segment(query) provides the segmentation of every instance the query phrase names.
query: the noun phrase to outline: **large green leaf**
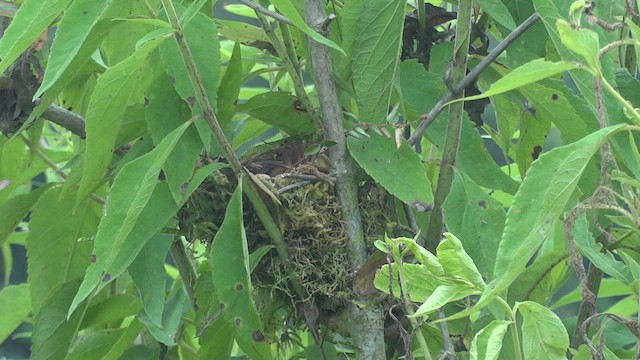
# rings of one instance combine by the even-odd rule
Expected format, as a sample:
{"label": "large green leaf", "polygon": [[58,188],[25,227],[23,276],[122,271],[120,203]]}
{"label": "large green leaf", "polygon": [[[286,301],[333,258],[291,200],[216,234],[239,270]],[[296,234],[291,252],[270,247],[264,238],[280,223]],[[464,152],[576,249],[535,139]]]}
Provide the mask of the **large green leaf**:
{"label": "large green leaf", "polygon": [[455,101],[480,99],[504,93],[526,85],[540,81],[562,73],[569,70],[576,69],[577,65],[570,62],[550,62],[544,59],[536,59],[521,66],[510,72],[494,83],[482,94],[463,98]]}
{"label": "large green leaf", "polygon": [[94,359],[107,360],[117,360],[131,345],[141,330],[141,325],[138,320],[134,320],[125,328],[98,330],[89,334],[83,338],[81,342],[74,347],[65,360],[90,360]]}
{"label": "large green leaf", "polygon": [[162,326],[162,317],[165,300],[165,292],[166,272],[164,268],[164,261],[170,246],[173,239],[173,235],[156,234],[149,240],[129,267],[128,271],[131,277],[139,291],[145,313],[152,322],[158,326]]}
{"label": "large green leaf", "polygon": [[481,359],[486,360],[493,360],[498,359],[502,346],[503,339],[511,322],[502,320],[494,320],[476,334],[473,339],[470,350],[470,359],[475,360]]}
{"label": "large green leaf", "polygon": [[30,229],[27,242],[28,270],[34,316],[38,313],[55,291],[68,281],[74,279],[82,277],[90,261],[90,243],[77,241],[82,238],[94,236],[100,216],[100,211],[94,202],[84,201],[74,209],[75,200],[72,196],[60,197],[61,189],[57,187],[50,190],[41,196],[38,202],[33,209],[30,222]]}
{"label": "large green leaf", "polygon": [[582,214],[576,221],[572,230],[574,237],[574,242],[576,246],[585,257],[595,266],[603,272],[624,283],[629,284],[633,282],[632,274],[628,265],[621,261],[616,259],[613,253],[608,250],[603,250],[603,245],[596,242],[592,234],[589,230],[589,225],[586,215]]}
{"label": "large green leaf", "polygon": [[487,193],[467,176],[461,173],[457,173],[454,179],[451,190],[444,204],[444,218],[448,230],[459,238],[468,254],[472,257],[479,270],[487,279],[492,277],[495,261],[495,257],[503,230],[506,216],[501,204]]}
{"label": "large green leaf", "polygon": [[515,305],[523,318],[522,328],[523,348],[525,358],[534,360],[538,359],[543,360],[562,359],[566,359],[566,353],[569,347],[569,337],[565,328],[561,320],[549,309],[544,306],[534,302],[526,301]]}
{"label": "large green leaf", "polygon": [[70,0],[26,0],[20,7],[0,41],[0,73],[4,72],[36,38],[42,34],[56,17],[65,9]]}
{"label": "large green leaf", "polygon": [[390,139],[372,133],[369,137],[348,137],[348,145],[350,153],[362,168],[376,181],[392,194],[405,203],[410,205],[421,211],[429,210],[433,204],[433,195],[430,182],[420,158],[408,144],[402,143],[400,147],[396,149],[396,143]]}
{"label": "large green leaf", "polygon": [[0,246],[2,246],[6,240],[16,227],[24,218],[38,200],[44,191],[48,189],[48,186],[44,186],[25,194],[16,196],[10,199],[5,203],[0,206],[0,214],[4,214],[0,219]]}
{"label": "large green leaf", "polygon": [[[502,171],[488,152],[478,132],[469,121],[465,121],[462,128],[460,147],[458,152],[457,165],[461,171],[468,175],[476,184],[486,188],[502,190],[512,194],[517,191],[519,184]],[[440,75],[425,71],[423,66],[415,61],[405,61],[400,66],[400,83],[405,101],[419,114],[427,113],[445,93],[447,89]],[[442,149],[446,135],[446,110],[430,126],[425,134],[432,143]]]}
{"label": "large green leaf", "polygon": [[[110,199],[107,205],[106,214],[101,222],[95,239],[94,252],[94,260],[87,271],[86,276],[70,310],[70,314],[80,302],[88,297],[101,282],[101,288],[121,274],[133,260],[144,244],[157,230],[165,224],[174,213],[173,209],[177,210],[175,203],[169,193],[169,198],[160,192],[167,191],[166,184],[155,193],[154,190],[158,184],[158,176],[162,166],[191,122],[187,122],[179,127],[170,134],[154,149],[148,153],[126,164],[115,178],[111,191]],[[154,203],[147,205],[153,199]],[[158,220],[164,218],[164,222]]]}
{"label": "large green leaf", "polygon": [[508,9],[501,0],[477,0],[477,2],[487,14],[488,14],[498,23],[499,23],[509,30],[514,30],[516,26],[513,19],[510,14]]}
{"label": "large green leaf", "polygon": [[34,327],[32,338],[31,356],[33,359],[54,360],[64,360],[75,338],[78,327],[83,315],[82,311],[76,312],[67,317],[67,311],[75,293],[80,283],[80,279],[75,279],[64,283],[46,299],[46,303],[35,316]]}
{"label": "large green leaf", "polygon": [[[216,25],[214,21],[203,14],[199,12],[184,29],[184,37],[191,52],[210,102],[212,106],[216,106],[220,60],[220,51]],[[191,108],[193,115],[201,115],[202,111],[196,99],[195,92],[176,40],[172,39],[160,46],[160,54],[176,90],[180,96]],[[210,149],[211,139],[211,130],[205,121],[196,121],[196,126],[206,150]],[[181,15],[185,10],[183,5],[175,4],[177,12]]]}
{"label": "large green leaf", "polygon": [[[507,56],[504,60],[506,64],[513,68],[535,59],[543,58],[547,55],[546,50],[547,36],[543,24],[537,23],[532,26],[526,31],[518,37],[508,49]],[[516,24],[521,24],[535,12],[533,5],[530,1],[516,1],[502,0],[502,2],[508,9],[513,19]],[[498,24],[497,29],[504,38],[513,31],[505,27],[504,28]]]}
{"label": "large green leaf", "polygon": [[359,111],[359,121],[370,123],[381,123],[385,121],[388,111],[392,87],[400,55],[401,38],[404,21],[405,0],[390,0],[388,1],[368,1],[362,12],[358,14],[357,31],[352,54],[353,58],[352,63],[353,79]]}
{"label": "large green leaf", "polygon": [[101,302],[92,304],[86,311],[83,317],[80,327],[82,329],[91,327],[98,328],[106,326],[122,320],[127,317],[135,315],[142,306],[139,298],[133,294],[123,293],[108,298]]}
{"label": "large green leaf", "polygon": [[230,357],[234,342],[233,327],[227,322],[223,316],[220,316],[222,311],[220,305],[214,285],[214,281],[210,263],[206,262],[201,264],[195,286],[196,314],[196,327],[199,334],[199,341],[200,345],[199,354],[201,358],[212,359],[225,359]]}
{"label": "large green leaf", "polygon": [[[609,136],[623,129],[620,125],[600,130],[577,142],[557,148],[543,155],[532,165],[507,214],[506,224],[498,251],[494,273],[496,277],[493,288],[489,293],[494,295],[501,292],[509,286],[515,278],[524,271],[526,265],[546,238],[551,234],[555,224],[576,187],[581,175],[591,158]],[[485,293],[483,298],[489,294]]]}
{"label": "large green leaf", "polygon": [[97,187],[103,181],[103,177],[110,163],[114,150],[117,135],[119,130],[133,90],[137,88],[143,66],[148,56],[167,37],[161,36],[144,44],[130,57],[118,64],[108,69],[99,79],[90,102],[86,120],[86,132],[87,136],[85,161],[78,196],[79,200],[83,199]]}
{"label": "large green leaf", "polygon": [[187,309],[189,309],[189,300],[184,290],[180,287],[176,287],[164,307],[162,322],[161,326],[158,326],[152,323],[148,317],[144,313],[139,316],[139,318],[157,341],[168,346],[176,345],[179,338],[176,336],[181,324],[182,317],[184,316]]}
{"label": "large green leaf", "polygon": [[244,112],[268,124],[278,128],[290,135],[302,135],[311,133],[315,130],[308,113],[299,107],[299,102],[292,94],[285,92],[267,92],[255,96],[243,103],[236,106],[236,110],[240,112]]}
{"label": "large green leaf", "polygon": [[240,90],[240,86],[242,82],[242,56],[240,43],[236,42],[230,59],[228,65],[222,78],[220,84],[218,91],[218,120],[222,128],[225,129],[232,119],[235,113],[235,105],[237,101]]}
{"label": "large green leaf", "polygon": [[5,339],[10,336],[13,332],[25,319],[31,311],[31,301],[29,285],[27,284],[22,284],[18,285],[12,285],[4,287],[0,292],[0,309],[3,309],[3,315],[0,319],[0,343],[4,343]]}
{"label": "large green leaf", "polygon": [[[146,94],[147,102],[145,109],[145,117],[149,131],[156,145],[173,130],[192,117],[188,107],[180,98],[169,82],[168,77],[161,75],[151,84]],[[165,177],[176,203],[181,201],[187,183],[193,174],[197,160],[204,147],[195,127],[190,127],[180,139],[172,152],[163,166]]]}
{"label": "large green leaf", "polygon": [[216,294],[220,302],[220,307],[225,320],[233,329],[237,343],[248,356],[253,359],[271,359],[270,349],[265,337],[261,322],[252,300],[249,260],[246,235],[243,223],[242,196],[241,183],[240,181],[238,187],[231,198],[223,222],[212,243],[210,257]]}
{"label": "large green leaf", "polygon": [[75,0],[65,12],[63,17],[57,27],[56,33],[47,64],[46,72],[42,84],[38,90],[34,97],[38,97],[62,76],[73,61],[99,20],[111,5],[111,0],[102,1],[88,0]]}

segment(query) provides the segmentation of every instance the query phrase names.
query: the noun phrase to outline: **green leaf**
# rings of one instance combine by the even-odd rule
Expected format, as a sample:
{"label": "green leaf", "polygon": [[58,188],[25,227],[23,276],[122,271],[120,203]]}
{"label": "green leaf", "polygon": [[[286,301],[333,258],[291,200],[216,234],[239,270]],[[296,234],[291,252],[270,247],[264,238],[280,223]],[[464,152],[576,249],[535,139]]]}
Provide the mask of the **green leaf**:
{"label": "green leaf", "polygon": [[511,322],[502,320],[494,320],[476,334],[473,339],[470,350],[470,359],[474,360],[478,359],[489,360],[493,360],[498,359],[502,346],[503,339]]}
{"label": "green leaf", "polygon": [[564,209],[577,184],[584,169],[591,158],[609,136],[624,129],[622,126],[613,126],[598,131],[577,142],[564,146],[556,148],[543,155],[532,165],[507,214],[506,224],[498,251],[494,273],[497,278],[492,283],[492,290],[487,293],[483,294],[483,298],[500,293],[510,285],[515,278],[525,270],[526,265],[543,242],[553,230],[555,223]]}
{"label": "green leaf", "polygon": [[67,320],[67,311],[80,283],[80,279],[75,279],[61,285],[46,301],[35,316],[34,327],[32,338],[33,343],[31,349],[31,355],[33,359],[54,360],[64,360],[71,346],[72,342],[76,337],[76,332],[83,315],[82,311],[71,314]]}
{"label": "green leaf", "polygon": [[94,359],[109,360],[117,360],[131,345],[141,330],[141,325],[138,320],[134,320],[127,328],[97,330],[85,336],[81,342],[74,347],[65,360],[90,360]]}
{"label": "green leaf", "polygon": [[31,296],[34,316],[38,314],[41,308],[46,305],[52,294],[60,288],[66,282],[83,276],[90,261],[91,247],[89,242],[78,242],[79,239],[86,238],[94,235],[100,218],[100,210],[95,203],[87,201],[81,203],[74,209],[75,200],[72,196],[60,197],[61,188],[57,187],[50,190],[43,194],[33,209],[30,222],[30,229],[27,241],[27,248],[29,283],[31,287]]}
{"label": "green leaf", "polygon": [[361,167],[376,181],[392,194],[405,203],[421,211],[429,210],[433,204],[433,196],[430,182],[420,158],[410,146],[404,141],[398,149],[393,141],[383,136],[372,134],[370,136],[357,138],[353,137],[348,137],[348,147],[351,154]]}
{"label": "green leaf", "polygon": [[478,271],[472,259],[463,248],[461,242],[453,234],[446,232],[443,239],[437,247],[437,255],[445,272],[444,276],[448,276],[452,278],[464,279],[479,290],[483,290],[486,285],[481,275]]}
{"label": "green leaf", "polygon": [[493,270],[495,263],[495,257],[504,227],[506,215],[502,205],[476,184],[465,174],[458,172],[454,179],[451,190],[443,206],[444,216],[447,229],[458,237],[482,274],[487,278],[492,278]]}
{"label": "green leaf", "polygon": [[0,343],[3,343],[13,332],[27,317],[31,311],[31,301],[29,284],[25,284],[5,286],[0,292],[0,309],[3,309],[3,315],[0,319]]}
{"label": "green leaf", "polygon": [[513,19],[510,14],[508,8],[504,5],[502,1],[498,0],[477,0],[477,2],[483,10],[493,18],[496,22],[501,24],[509,30],[513,31],[516,26]]}
{"label": "green leaf", "polygon": [[629,266],[623,262],[615,259],[617,258],[608,250],[603,251],[603,245],[596,242],[592,234],[589,230],[589,225],[586,214],[582,214],[576,221],[572,230],[574,237],[573,241],[582,254],[594,265],[603,272],[624,283],[629,284],[633,283],[633,278]]}
{"label": "green leaf", "polygon": [[[147,103],[145,107],[145,117],[149,131],[156,145],[173,130],[191,118],[191,112],[188,107],[179,97],[166,76],[160,76],[150,85],[146,95]],[[176,203],[180,203],[186,190],[186,186],[193,174],[199,156],[203,149],[203,144],[195,127],[189,127],[180,139],[164,164],[163,169],[166,180]]]}
{"label": "green leaf", "polygon": [[237,101],[242,81],[242,60],[241,47],[239,42],[236,42],[234,46],[232,54],[227,67],[220,83],[218,91],[218,99],[217,103],[218,107],[218,120],[222,128],[225,129],[235,114],[235,105]]}
{"label": "green leaf", "polygon": [[165,306],[163,314],[162,326],[155,326],[144,313],[138,316],[139,318],[147,328],[153,337],[159,342],[169,346],[177,345],[177,340],[179,340],[178,331],[181,325],[181,321],[186,312],[189,308],[189,300],[185,291],[180,287],[179,287],[174,290],[173,296],[170,297]]}
{"label": "green leaf", "polygon": [[586,29],[576,29],[564,19],[558,19],[556,22],[556,26],[562,42],[569,50],[583,58],[586,62],[594,71],[601,72],[602,69],[599,58],[599,50],[600,50],[598,34],[592,30]]}
{"label": "green leaf", "polygon": [[139,298],[131,294],[123,293],[109,298],[99,303],[92,304],[87,310],[80,326],[81,329],[92,327],[98,328],[123,319],[129,316],[135,315],[142,306]]}
{"label": "green leaf", "polygon": [[480,294],[479,290],[473,288],[466,284],[454,284],[450,285],[439,285],[428,298],[416,311],[411,317],[419,317],[424,316],[442,307],[448,303],[462,299],[472,295]]}
{"label": "green leaf", "polygon": [[42,84],[34,96],[36,98],[43,94],[54,83],[62,76],[73,61],[85,42],[100,19],[111,5],[113,1],[75,0],[65,11],[64,16],[58,24],[54,40],[48,60],[45,75]]}
{"label": "green leaf", "polygon": [[358,29],[354,43],[352,64],[353,80],[359,112],[360,121],[371,123],[382,123],[386,118],[388,111],[393,82],[400,56],[401,35],[404,24],[404,16],[405,0],[393,0],[391,1],[378,1],[368,2],[363,11],[358,16]]}
{"label": "green leaf", "polygon": [[523,319],[522,328],[523,349],[525,358],[534,360],[539,359],[551,360],[554,359],[566,359],[566,353],[569,347],[569,337],[565,328],[561,320],[549,309],[537,303],[528,301],[515,304]]}
{"label": "green leaf", "polygon": [[345,51],[332,41],[326,38],[308,26],[304,21],[302,17],[290,0],[271,0],[271,3],[298,28],[314,40],[320,43],[330,47],[340,52],[346,56]]}
{"label": "green leaf", "polygon": [[313,133],[315,129],[308,113],[297,106],[298,100],[292,94],[285,92],[267,92],[255,96],[243,103],[236,106],[236,110],[240,112],[244,112],[268,124],[278,128],[290,135],[303,135]]}
{"label": "green leaf", "polygon": [[242,196],[241,183],[240,181],[238,187],[229,201],[223,222],[213,241],[210,254],[213,276],[216,282],[215,289],[222,308],[225,321],[233,328],[236,340],[242,350],[252,359],[271,359],[270,349],[265,337],[261,322],[252,300],[249,260],[245,230],[243,224]]}
{"label": "green leaf", "polygon": [[401,292],[397,277],[398,271],[397,263],[392,263],[394,278],[391,282],[389,278],[389,266],[385,265],[375,274],[374,284],[377,289],[390,295],[390,284],[392,287],[394,296],[399,298],[401,293],[408,294],[412,301],[417,302],[425,302],[440,284],[438,280],[433,275],[424,265],[416,264],[404,263],[403,266],[406,282],[405,292]]}
{"label": "green leaf", "polygon": [[165,300],[165,285],[167,277],[164,267],[164,261],[170,246],[173,240],[173,235],[155,234],[144,246],[136,258],[131,264],[128,269],[129,274],[139,290],[144,310],[149,319],[157,326],[162,326],[162,317]]}
{"label": "green leaf", "polygon": [[[95,25],[73,57],[71,61],[61,74],[59,74],[57,80],[49,86],[48,90],[44,92],[40,99],[41,103],[34,110],[30,116],[34,118],[39,117],[58,96],[64,88],[66,93],[77,89],[77,90],[84,93],[77,96],[88,96],[92,94],[87,93],[86,85],[96,81],[86,75],[85,79],[78,73],[89,66],[89,64],[96,64],[92,57],[99,45],[107,35],[117,24],[113,23],[110,19],[103,19]],[[84,106],[80,109],[76,109],[73,111],[84,113]],[[79,85],[74,87],[74,83]],[[102,67],[99,71],[103,71]]]}
{"label": "green leaf", "polygon": [[0,245],[1,247],[20,222],[24,219],[27,214],[45,191],[49,189],[49,186],[43,186],[26,194],[20,195],[13,197],[0,206],[0,214],[4,214],[0,218]]}
{"label": "green leaf", "polygon": [[305,347],[304,351],[307,360],[338,360],[339,358],[338,353],[334,344],[328,341],[324,341],[321,345],[313,344],[309,346]]}
{"label": "green leaf", "polygon": [[485,98],[507,92],[523,86],[529,84],[560,74],[564,72],[578,68],[577,64],[563,61],[557,62],[550,62],[544,59],[535,59],[515,69],[494,83],[482,94],[452,101],[452,102],[465,101]]}
{"label": "green leaf", "polygon": [[[200,75],[210,103],[215,109],[216,103],[220,62],[220,49],[216,25],[214,21],[201,13],[197,13],[189,24],[184,27],[184,35]],[[196,100],[197,98],[176,40],[172,39],[160,46],[160,53],[171,81],[180,96],[190,107],[194,116],[203,114],[200,106]],[[211,148],[211,130],[205,121],[196,121],[196,126],[200,135],[202,142],[207,150]],[[179,15],[185,11],[184,5],[174,4]]]}
{"label": "green leaf", "polygon": [[[177,209],[170,195],[168,200],[160,191],[167,191],[167,187],[159,187],[156,197],[151,197],[158,183],[157,179],[161,168],[178,141],[192,122],[187,122],[179,127],[166,137],[158,146],[148,153],[126,164],[118,174],[114,180],[109,201],[107,205],[106,214],[100,224],[95,240],[94,252],[95,260],[88,269],[86,276],[69,312],[73,312],[78,304],[89,296],[99,283],[103,286],[120,275],[133,260],[144,244],[146,240],[168,221],[168,217],[172,217]],[[150,199],[154,199],[154,203],[146,207]],[[141,235],[145,238],[134,237],[131,235]],[[164,223],[157,220],[164,218]]]}
{"label": "green leaf", "polygon": [[[463,124],[459,151],[456,165],[478,185],[490,189],[498,189],[513,194],[517,191],[519,184],[502,171],[488,152],[478,132],[473,126]],[[427,113],[446,92],[447,88],[440,75],[425,71],[424,67],[416,61],[404,61],[400,66],[400,82],[404,98],[417,113]],[[424,135],[441,150],[444,145],[447,123],[436,119],[429,127]],[[440,117],[446,118],[446,112]]]}
{"label": "green leaf", "polygon": [[148,56],[167,37],[160,37],[146,43],[127,59],[109,69],[99,78],[90,102],[86,118],[86,131],[87,135],[85,163],[78,193],[78,200],[83,199],[97,188],[103,180],[104,175],[110,163],[115,146],[117,135],[126,109],[129,104],[129,99],[133,91],[138,88],[142,68]]}
{"label": "green leaf", "polygon": [[0,73],[3,73],[20,55],[24,51],[28,48],[30,44],[46,30],[51,23],[66,7],[70,0],[26,0],[20,7],[0,41]]}
{"label": "green leaf", "polygon": [[225,359],[230,358],[234,342],[233,327],[221,316],[222,312],[215,288],[210,262],[203,262],[198,270],[199,274],[196,280],[195,291],[196,305],[196,326],[198,330],[200,347],[198,354],[203,359]]}

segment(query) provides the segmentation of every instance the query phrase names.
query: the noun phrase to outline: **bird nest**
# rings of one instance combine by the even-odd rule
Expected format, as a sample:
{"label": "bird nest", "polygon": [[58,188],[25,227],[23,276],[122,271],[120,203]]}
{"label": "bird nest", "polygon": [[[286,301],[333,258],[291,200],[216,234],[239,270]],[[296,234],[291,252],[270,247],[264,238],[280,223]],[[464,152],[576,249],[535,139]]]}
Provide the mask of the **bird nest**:
{"label": "bird nest", "polygon": [[[257,265],[252,274],[256,304],[264,320],[273,319],[279,308],[296,309],[298,304],[312,302],[320,307],[334,311],[351,296],[352,272],[347,252],[347,236],[339,202],[336,197],[334,182],[329,173],[311,159],[305,157],[296,165],[276,175],[256,174],[282,204],[270,209],[278,220],[282,232],[288,255],[285,265],[275,250],[268,252]],[[206,242],[212,240],[224,219],[225,209],[236,187],[235,177],[223,170],[212,174],[194,193],[179,214],[180,227],[188,233],[188,238]],[[359,197],[361,214],[367,240],[370,245],[384,233],[391,222],[388,216],[388,194],[370,179],[363,179],[359,184]],[[249,202],[244,199],[244,222],[250,254],[265,245],[272,245],[271,241]],[[302,288],[307,298],[299,298],[291,285],[292,276]],[[254,168],[256,163],[265,162],[264,158],[251,161]]]}

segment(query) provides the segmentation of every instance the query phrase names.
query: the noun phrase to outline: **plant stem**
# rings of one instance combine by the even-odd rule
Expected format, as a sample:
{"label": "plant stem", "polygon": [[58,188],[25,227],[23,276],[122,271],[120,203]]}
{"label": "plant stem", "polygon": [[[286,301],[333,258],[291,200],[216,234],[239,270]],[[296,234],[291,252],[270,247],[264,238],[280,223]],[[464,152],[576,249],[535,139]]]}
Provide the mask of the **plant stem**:
{"label": "plant stem", "polygon": [[519,334],[516,320],[516,316],[514,312],[505,300],[498,296],[496,299],[502,306],[505,310],[508,315],[511,322],[511,333],[513,346],[516,358],[516,360],[522,360],[522,352],[520,344]]}
{"label": "plant stem", "polygon": [[197,276],[193,265],[186,251],[186,249],[180,237],[176,237],[176,238],[170,247],[170,253],[178,270],[191,304],[195,307],[195,283]]}
{"label": "plant stem", "polygon": [[300,70],[296,54],[294,49],[290,31],[285,24],[281,29],[284,41],[279,38],[271,26],[267,18],[259,12],[256,11],[256,15],[278,55],[283,62],[285,67],[291,78],[296,94],[301,104],[310,116],[317,129],[322,129],[321,121],[314,108],[305,89]]}
{"label": "plant stem", "polygon": [[[31,152],[42,160],[46,164],[50,167],[61,180],[66,181],[67,176],[57,164],[46,156],[38,147],[29,140],[22,134],[20,134],[22,140],[27,146]],[[91,199],[95,201],[99,204],[104,206],[107,203],[104,199],[93,193],[90,196]]]}
{"label": "plant stem", "polygon": [[298,296],[302,299],[306,298],[302,289],[293,274],[284,240],[276,223],[263,200],[259,194],[253,179],[242,180],[248,175],[228,140],[227,140],[214,112],[192,54],[184,37],[182,27],[179,22],[177,14],[171,0],[161,0],[170,23],[176,32],[175,36],[189,76],[196,95],[197,100],[203,111],[202,115],[209,125],[216,142],[221,148],[229,164],[239,181],[246,181],[243,191],[255,209],[256,213],[276,247],[278,255],[285,266],[292,285]]}
{"label": "plant stem", "polygon": [[[408,317],[416,337],[417,338],[425,358],[425,359],[430,360],[432,359],[429,349],[417,319],[412,316],[415,312],[413,306],[413,304],[410,299],[405,279],[403,265],[403,255],[394,257],[394,261],[397,265],[398,276],[401,290],[401,296],[405,306],[405,310],[407,311]],[[393,245],[397,247],[397,244]]]}
{"label": "plant stem", "polygon": [[[454,170],[459,144],[462,125],[464,102],[458,102],[450,105],[449,117],[446,132],[442,158],[440,165],[438,180],[434,197],[434,207],[430,215],[426,236],[426,248],[434,254],[442,234],[443,223],[442,206],[450,190],[454,175]],[[471,14],[472,0],[458,0],[458,15],[454,49],[453,58],[451,65],[453,83],[457,83],[466,75],[469,44],[469,38],[471,31]],[[463,89],[455,98],[465,96]]]}
{"label": "plant stem", "polygon": [[[361,216],[359,209],[354,159],[348,154],[342,121],[342,114],[338,100],[330,50],[325,46],[309,38],[309,44],[315,77],[316,90],[319,100],[325,139],[332,141],[336,144],[329,148],[329,154],[336,180],[336,194],[340,204],[342,216],[347,237],[347,249],[351,270],[355,273],[365,262],[367,255]],[[356,349],[356,359],[377,360],[385,360],[384,323],[384,314],[382,308],[375,298],[355,297],[359,304],[353,303],[348,307],[347,319],[349,331]],[[326,18],[323,0],[305,0],[305,10],[306,20],[310,27],[318,29],[319,24],[325,23]]]}

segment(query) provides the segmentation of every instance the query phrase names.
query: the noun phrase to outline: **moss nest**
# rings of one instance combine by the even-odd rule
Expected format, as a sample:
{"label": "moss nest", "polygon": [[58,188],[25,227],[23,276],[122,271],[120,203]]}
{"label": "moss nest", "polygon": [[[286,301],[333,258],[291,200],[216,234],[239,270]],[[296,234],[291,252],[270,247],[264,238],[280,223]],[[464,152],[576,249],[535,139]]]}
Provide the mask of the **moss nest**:
{"label": "moss nest", "polygon": [[[281,204],[269,210],[278,218],[288,253],[287,265],[282,263],[275,250],[269,251],[258,264],[252,274],[256,304],[269,329],[269,323],[274,326],[283,320],[277,317],[278,309],[297,309],[300,303],[314,303],[326,311],[336,311],[351,295],[352,276],[346,247],[347,238],[339,204],[335,195],[334,183],[329,174],[311,161],[305,161],[300,164],[274,176],[258,174],[262,181],[279,200]],[[179,214],[180,228],[188,233],[187,238],[207,242],[213,239],[224,218],[226,206],[236,186],[232,173],[219,171],[210,176],[195,192]],[[387,192],[367,178],[359,184],[359,198],[365,234],[369,244],[381,237],[390,221],[387,215]],[[245,198],[244,207],[244,221],[250,253],[271,242],[249,202]],[[306,293],[307,298],[300,299],[292,288],[287,266]]]}

